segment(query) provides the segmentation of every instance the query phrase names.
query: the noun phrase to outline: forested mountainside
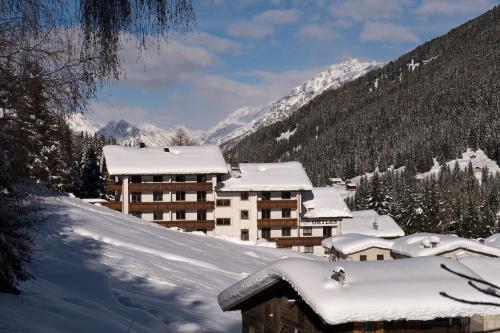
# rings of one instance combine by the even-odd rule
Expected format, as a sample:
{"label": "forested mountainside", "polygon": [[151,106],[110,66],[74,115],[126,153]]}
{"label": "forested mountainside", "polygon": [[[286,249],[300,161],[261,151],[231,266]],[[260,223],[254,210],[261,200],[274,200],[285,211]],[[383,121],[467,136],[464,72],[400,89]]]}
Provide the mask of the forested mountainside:
{"label": "forested mountainside", "polygon": [[347,178],[378,169],[383,172],[390,165],[397,167],[405,165],[419,172],[428,171],[433,165],[433,156],[440,161],[451,160],[460,156],[469,147],[474,149],[481,148],[492,159],[500,163],[500,47],[500,6],[495,8],[440,37],[427,42],[388,64],[334,90],[327,91],[314,99],[285,120],[261,129],[243,139],[240,143],[227,152],[228,159],[243,161],[274,161],[297,160],[302,162],[313,182],[318,185],[327,183],[327,177],[339,176]]}

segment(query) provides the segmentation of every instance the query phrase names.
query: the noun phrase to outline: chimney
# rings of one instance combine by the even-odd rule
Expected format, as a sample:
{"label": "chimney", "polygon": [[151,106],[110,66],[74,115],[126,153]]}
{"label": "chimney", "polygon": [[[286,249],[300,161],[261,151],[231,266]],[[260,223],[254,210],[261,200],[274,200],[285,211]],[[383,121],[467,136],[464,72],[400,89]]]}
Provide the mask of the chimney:
{"label": "chimney", "polygon": [[339,282],[340,285],[343,286],[346,278],[345,270],[341,267],[337,266],[338,267],[335,267],[332,275],[331,278]]}
{"label": "chimney", "polygon": [[436,248],[438,245],[440,241],[440,238],[437,236],[431,236],[429,240],[430,240],[430,243],[432,248]]}
{"label": "chimney", "polygon": [[481,244],[484,244],[485,243],[485,239],[483,238],[478,238],[478,242]]}
{"label": "chimney", "polygon": [[146,147],[145,143],[144,142],[140,142],[139,145],[139,146],[141,149]]}
{"label": "chimney", "polygon": [[372,224],[373,229],[378,231],[378,223],[376,219]]}

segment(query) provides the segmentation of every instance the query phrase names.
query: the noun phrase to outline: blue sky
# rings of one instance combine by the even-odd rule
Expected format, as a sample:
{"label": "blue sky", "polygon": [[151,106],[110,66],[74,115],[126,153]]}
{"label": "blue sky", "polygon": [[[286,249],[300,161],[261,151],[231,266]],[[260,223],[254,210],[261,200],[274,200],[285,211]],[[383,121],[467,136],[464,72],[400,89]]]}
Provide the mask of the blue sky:
{"label": "blue sky", "polygon": [[98,100],[92,102],[90,117],[101,123],[124,118],[134,123],[147,122],[163,128],[173,128],[180,125],[196,130],[207,130],[238,107],[263,105],[286,94],[291,88],[331,65],[352,57],[362,60],[388,61],[395,58],[418,45],[442,34],[493,7],[499,0],[304,0],[192,0],[197,17],[197,31],[184,35],[174,35],[144,56],[140,57],[132,37],[127,40],[121,55],[126,73],[125,77],[99,91]]}

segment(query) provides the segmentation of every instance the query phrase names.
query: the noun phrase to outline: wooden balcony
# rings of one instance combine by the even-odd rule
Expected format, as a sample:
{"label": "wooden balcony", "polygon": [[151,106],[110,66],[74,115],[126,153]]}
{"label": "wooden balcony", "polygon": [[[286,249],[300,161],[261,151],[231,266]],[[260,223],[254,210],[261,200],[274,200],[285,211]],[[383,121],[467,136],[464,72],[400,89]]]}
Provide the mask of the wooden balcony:
{"label": "wooden balcony", "polygon": [[206,229],[207,231],[211,231],[215,229],[215,224],[214,220],[189,221],[185,220],[186,221],[152,221],[160,225],[167,227],[176,227],[184,229],[186,231],[195,231],[201,229]]}
{"label": "wooden balcony", "polygon": [[198,202],[190,201],[175,201],[173,202],[133,202],[129,203],[129,211],[142,211],[165,210],[213,210],[215,206],[213,201]]}
{"label": "wooden balcony", "polygon": [[271,238],[267,238],[268,241],[276,243],[278,247],[302,246],[319,246],[321,245],[321,241],[327,237],[310,237],[304,236],[306,237],[287,237]]}
{"label": "wooden balcony", "polygon": [[258,228],[269,227],[297,227],[298,223],[296,218],[285,218],[283,219],[258,219],[257,222],[257,226]]}
{"label": "wooden balcony", "polygon": [[[201,183],[191,183],[187,182],[185,183],[129,183],[129,192],[154,191],[165,191],[169,192],[184,191],[212,191],[212,183],[207,182]],[[106,189],[109,191],[122,191],[122,184],[113,182],[106,182]]]}
{"label": "wooden balcony", "polygon": [[120,211],[122,210],[122,202],[120,201],[107,201],[109,202],[105,202],[101,203],[101,205],[109,208],[112,209]]}
{"label": "wooden balcony", "polygon": [[261,200],[257,201],[257,208],[260,209],[285,208],[289,208],[294,209],[292,208],[297,208],[297,200],[284,200],[279,199],[275,200]]}

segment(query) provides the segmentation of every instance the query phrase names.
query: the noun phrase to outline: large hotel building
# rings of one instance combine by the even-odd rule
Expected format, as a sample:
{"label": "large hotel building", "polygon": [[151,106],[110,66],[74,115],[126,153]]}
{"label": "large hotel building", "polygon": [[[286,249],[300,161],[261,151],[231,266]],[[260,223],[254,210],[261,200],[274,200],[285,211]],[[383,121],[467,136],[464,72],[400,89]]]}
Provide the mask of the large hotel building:
{"label": "large hotel building", "polygon": [[[101,205],[168,227],[177,227],[187,231],[201,231],[215,235],[223,235],[251,241],[265,239],[276,243],[278,247],[288,247],[299,251],[324,255],[325,251],[320,242],[325,238],[341,234],[343,224],[353,222],[351,213],[336,190],[330,187],[314,188],[302,166],[299,162],[271,163],[251,163],[227,164],[218,146],[188,146],[157,148],[138,148],[110,145],[103,148],[102,170],[108,179],[106,186],[109,200]],[[372,220],[369,227],[375,226],[377,222]],[[378,224],[375,233],[381,228]]]}

